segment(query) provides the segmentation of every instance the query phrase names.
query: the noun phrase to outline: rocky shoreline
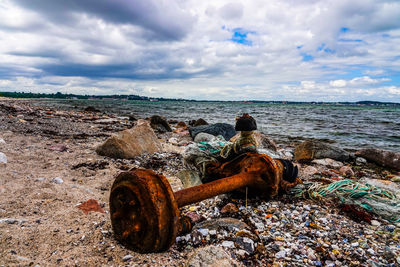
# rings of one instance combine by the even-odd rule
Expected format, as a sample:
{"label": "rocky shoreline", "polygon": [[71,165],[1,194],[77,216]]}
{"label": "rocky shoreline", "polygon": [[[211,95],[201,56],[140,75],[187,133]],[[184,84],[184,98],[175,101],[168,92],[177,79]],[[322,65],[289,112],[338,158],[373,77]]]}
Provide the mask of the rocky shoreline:
{"label": "rocky shoreline", "polygon": [[[342,204],[337,198],[321,197],[311,197],[294,191],[267,201],[252,196],[248,199],[232,194],[222,195],[182,208],[181,212],[196,221],[195,229],[187,235],[178,237],[176,243],[166,253],[148,254],[139,254],[126,249],[113,238],[109,216],[108,198],[110,189],[116,174],[134,167],[151,169],[167,178],[175,192],[184,186],[176,174],[185,169],[182,163],[184,147],[194,142],[182,123],[168,117],[170,129],[155,119],[152,124],[159,145],[155,153],[145,153],[125,159],[97,155],[96,149],[112,136],[136,126],[141,118],[121,117],[91,109],[70,111],[64,111],[33,105],[34,100],[0,99],[0,223],[0,266],[20,265],[43,266],[60,265],[65,266],[134,265],[155,266],[357,266],[398,266],[400,262],[400,224],[388,220],[372,212]],[[329,145],[312,142],[290,146],[280,144],[276,145],[262,134],[260,151],[295,161],[299,168],[304,185],[317,182],[328,184],[348,179],[352,181],[373,181],[398,193],[399,185],[398,153],[390,153],[383,151],[360,151],[354,154]],[[99,209],[86,214],[78,206],[93,198],[99,205]]]}

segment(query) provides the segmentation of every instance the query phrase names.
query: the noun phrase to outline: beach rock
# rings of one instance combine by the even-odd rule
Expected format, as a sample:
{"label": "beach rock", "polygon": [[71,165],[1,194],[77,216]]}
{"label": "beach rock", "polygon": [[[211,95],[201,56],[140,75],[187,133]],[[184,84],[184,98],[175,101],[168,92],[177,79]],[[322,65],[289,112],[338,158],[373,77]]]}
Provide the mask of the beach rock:
{"label": "beach rock", "polygon": [[185,122],[181,121],[176,124],[176,128],[181,128],[186,129],[188,127]]}
{"label": "beach rock", "polygon": [[168,132],[172,132],[172,130],[169,125],[166,119],[163,117],[156,115],[155,115],[151,117],[150,122],[150,126],[156,131],[162,133]]}
{"label": "beach rock", "polygon": [[231,258],[231,256],[226,252],[225,252],[223,248],[215,246],[209,246],[207,247],[199,248],[190,256],[185,266],[192,267],[214,267],[212,266],[224,267],[239,266],[239,264]]}
{"label": "beach rock", "polygon": [[67,150],[68,149],[66,145],[60,144],[55,144],[57,145],[53,145],[49,147],[49,149],[54,151],[63,152]]}
{"label": "beach rock", "polygon": [[234,248],[235,246],[233,241],[224,241],[220,244],[224,247],[227,248]]}
{"label": "beach rock", "polygon": [[278,149],[276,143],[269,137],[263,133],[256,131],[254,132],[254,136],[260,148],[263,148],[277,152]]}
{"label": "beach rock", "polygon": [[319,172],[315,167],[311,166],[307,166],[306,168],[300,168],[299,173],[301,174],[298,176],[306,178],[310,178],[311,177]]}
{"label": "beach rock", "polygon": [[296,161],[308,161],[314,159],[330,158],[339,161],[346,161],[350,159],[350,153],[340,148],[327,144],[317,141],[308,140],[296,146],[294,156]]}
{"label": "beach rock", "polygon": [[189,121],[189,125],[193,127],[204,125],[210,125],[203,119],[201,118],[197,120],[191,120]]}
{"label": "beach rock", "polygon": [[235,213],[239,211],[235,204],[231,203],[226,204],[221,210],[222,215],[223,214],[230,213]]}
{"label": "beach rock", "polygon": [[197,172],[196,172],[192,170],[183,170],[179,172],[175,175],[181,180],[183,187],[183,188],[187,188],[202,184],[201,180]]}
{"label": "beach rock", "polygon": [[89,200],[84,202],[76,207],[80,209],[86,214],[87,214],[91,211],[103,213],[105,213],[105,212],[102,208],[98,203],[97,201],[93,199],[89,199]]}
{"label": "beach rock", "polygon": [[222,136],[227,140],[231,139],[232,137],[236,135],[236,130],[235,132],[234,126],[231,125],[226,123],[217,123],[215,124],[198,126],[189,128],[189,132],[192,138],[194,139],[198,133],[204,132],[205,133],[211,134],[215,136],[221,135]]}
{"label": "beach rock", "polygon": [[[277,152],[278,149],[276,143],[269,137],[263,133],[262,133],[258,131],[254,131],[253,135],[256,140],[259,149],[266,149],[275,152]],[[237,134],[228,141],[234,142],[240,137],[240,133]]]}
{"label": "beach rock", "polygon": [[133,258],[133,256],[129,254],[127,255],[125,255],[122,259],[124,262],[128,261]]}
{"label": "beach rock", "polygon": [[393,182],[400,183],[400,176],[395,176],[391,178],[392,183]]}
{"label": "beach rock", "polygon": [[99,119],[95,121],[95,123],[102,124],[115,124],[120,123],[120,120],[116,118],[107,118],[105,119]]}
{"label": "beach rock", "polygon": [[351,167],[347,166],[342,166],[344,167],[341,167],[339,171],[341,171],[339,172],[345,175],[343,176],[350,177],[351,177],[355,175],[354,172]]}
{"label": "beach rock", "polygon": [[190,218],[190,220],[194,223],[196,223],[202,220],[202,216],[201,216],[195,212],[194,211],[190,211],[185,214],[184,215]]}
{"label": "beach rock", "polygon": [[144,153],[152,153],[159,152],[162,147],[154,132],[147,121],[139,120],[135,127],[122,131],[117,134],[110,137],[106,140],[104,144],[100,145],[96,150],[97,154],[114,158],[133,158]]}
{"label": "beach rock", "polygon": [[52,182],[56,184],[62,184],[64,182],[62,178],[58,177],[56,177],[52,179]]}
{"label": "beach rock", "polygon": [[5,140],[1,138],[0,139],[0,144],[6,144]]}
{"label": "beach rock", "polygon": [[1,152],[0,153],[0,164],[7,164],[7,158],[5,154]]}
{"label": "beach rock", "polygon": [[195,142],[197,143],[202,142],[209,142],[213,140],[214,138],[215,140],[215,136],[207,133],[201,133],[203,132],[199,133],[195,136],[194,141]]}
{"label": "beach rock", "polygon": [[240,236],[236,238],[235,243],[245,250],[246,251],[251,254],[254,252],[254,241],[251,239],[247,237],[240,237]]}
{"label": "beach rock", "polygon": [[194,125],[193,125],[194,127],[204,125],[209,125],[209,123],[207,123],[204,119],[200,118],[199,119],[195,121]]}
{"label": "beach rock", "polygon": [[250,229],[250,227],[245,223],[237,219],[236,219],[228,217],[224,218],[220,218],[213,220],[205,221],[195,225],[193,229],[206,228],[210,230],[217,230],[220,228],[226,228],[230,230],[232,230],[235,228],[240,230],[241,229]]}
{"label": "beach rock", "polygon": [[384,150],[372,148],[365,148],[367,149],[362,149],[356,152],[355,155],[358,156],[362,157],[377,164],[385,167],[389,167],[398,170],[400,170],[400,153]]}
{"label": "beach rock", "polygon": [[99,112],[101,111],[92,106],[89,106],[85,108],[84,111],[87,112]]}
{"label": "beach rock", "polygon": [[326,159],[317,159],[312,161],[313,165],[314,164],[325,166],[331,168],[338,168],[343,167],[343,163],[329,158],[324,158]]}
{"label": "beach rock", "polygon": [[[375,179],[367,178],[363,178],[360,180],[371,185],[382,188],[388,190],[389,190],[395,193],[399,191],[400,191],[400,185],[394,182],[386,180]],[[400,212],[400,208],[399,206],[399,210]]]}
{"label": "beach rock", "polygon": [[355,162],[357,166],[359,166],[367,164],[367,160],[366,159],[361,157],[357,157]]}

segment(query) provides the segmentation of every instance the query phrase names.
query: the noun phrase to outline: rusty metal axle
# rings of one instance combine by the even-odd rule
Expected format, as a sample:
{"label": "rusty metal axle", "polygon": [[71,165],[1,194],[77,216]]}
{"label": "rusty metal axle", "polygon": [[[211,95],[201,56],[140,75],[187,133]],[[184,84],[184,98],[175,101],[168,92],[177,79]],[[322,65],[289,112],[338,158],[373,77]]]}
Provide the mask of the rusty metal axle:
{"label": "rusty metal axle", "polygon": [[110,200],[110,212],[112,225],[116,239],[130,249],[142,253],[166,251],[174,242],[177,235],[191,231],[191,223],[188,217],[180,216],[179,208],[202,200],[245,187],[252,189],[258,194],[265,197],[276,196],[281,185],[284,166],[281,162],[274,160],[266,155],[253,153],[246,153],[231,161],[221,165],[209,168],[210,176],[215,176],[221,178],[212,182],[173,192],[166,178],[146,169],[135,169],[122,173],[117,176],[111,189]]}

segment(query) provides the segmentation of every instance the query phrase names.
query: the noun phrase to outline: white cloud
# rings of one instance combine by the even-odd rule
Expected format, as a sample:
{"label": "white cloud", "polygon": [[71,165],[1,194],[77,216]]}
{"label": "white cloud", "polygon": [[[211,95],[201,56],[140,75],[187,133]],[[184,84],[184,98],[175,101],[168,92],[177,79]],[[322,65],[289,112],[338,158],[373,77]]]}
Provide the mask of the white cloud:
{"label": "white cloud", "polygon": [[330,85],[334,87],[345,87],[347,84],[348,83],[344,80],[333,80],[335,81],[330,81]]}
{"label": "white cloud", "polygon": [[367,85],[376,84],[387,81],[389,81],[391,80],[387,78],[373,79],[368,76],[364,76],[362,77],[358,77],[354,78],[351,80],[349,82],[350,85],[358,86]]}
{"label": "white cloud", "polygon": [[[139,93],[155,96],[229,100],[233,99],[296,100],[328,100],[343,99],[347,95],[355,100],[361,100],[365,97],[376,96],[382,100],[386,96],[374,93],[378,89],[385,92],[388,99],[400,102],[399,96],[396,92],[400,82],[392,77],[400,73],[400,62],[397,51],[400,38],[400,2],[387,0],[323,0],[301,1],[286,0],[276,1],[165,1],[113,1],[99,0],[92,6],[94,0],[81,1],[73,0],[67,2],[48,0],[28,1],[18,0],[14,1],[0,0],[0,77],[2,90],[20,90],[28,88],[32,90],[62,90],[66,92],[127,93]],[[22,77],[33,82],[22,81],[17,77]],[[232,41],[236,31],[236,42]]]}

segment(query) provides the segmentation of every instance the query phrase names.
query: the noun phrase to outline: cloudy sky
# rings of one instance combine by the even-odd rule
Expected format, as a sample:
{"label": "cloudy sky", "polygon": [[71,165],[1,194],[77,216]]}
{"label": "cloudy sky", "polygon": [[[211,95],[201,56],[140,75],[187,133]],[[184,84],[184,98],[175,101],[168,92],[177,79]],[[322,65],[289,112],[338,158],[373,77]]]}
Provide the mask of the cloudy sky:
{"label": "cloudy sky", "polygon": [[133,0],[0,0],[0,91],[53,92],[84,94],[131,94],[162,97],[219,100],[245,100],[346,101],[371,100],[400,102],[400,0],[277,0],[263,1]]}

